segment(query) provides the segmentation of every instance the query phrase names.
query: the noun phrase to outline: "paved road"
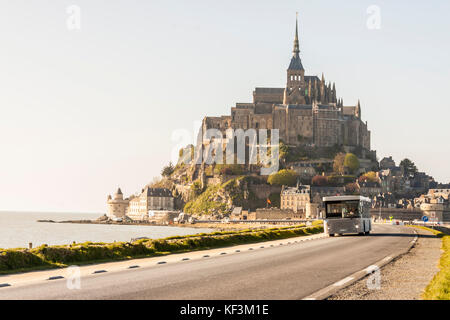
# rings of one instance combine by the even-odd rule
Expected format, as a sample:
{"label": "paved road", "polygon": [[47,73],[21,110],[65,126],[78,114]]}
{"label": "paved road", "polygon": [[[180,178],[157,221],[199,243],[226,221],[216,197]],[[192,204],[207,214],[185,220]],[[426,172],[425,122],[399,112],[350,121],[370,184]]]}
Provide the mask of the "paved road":
{"label": "paved road", "polygon": [[110,273],[106,273],[82,277],[80,290],[68,290],[66,284],[66,280],[56,280],[15,287],[0,288],[0,299],[233,299],[243,300],[252,299],[301,299],[366,267],[389,255],[407,247],[414,236],[412,229],[385,225],[375,225],[373,233],[369,236],[346,236],[309,241],[261,249],[255,244],[255,250],[187,261],[183,261]]}

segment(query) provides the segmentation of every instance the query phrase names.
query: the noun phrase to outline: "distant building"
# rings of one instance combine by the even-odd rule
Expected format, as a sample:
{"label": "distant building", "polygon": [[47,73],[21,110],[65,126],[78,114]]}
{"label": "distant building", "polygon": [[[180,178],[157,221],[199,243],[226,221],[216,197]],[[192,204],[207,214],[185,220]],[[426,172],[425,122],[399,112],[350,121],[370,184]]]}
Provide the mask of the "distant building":
{"label": "distant building", "polygon": [[380,168],[383,169],[392,169],[396,167],[395,161],[393,160],[392,156],[388,157],[384,157],[380,162]]}
{"label": "distant building", "polygon": [[397,206],[396,200],[393,194],[391,193],[382,193],[373,197],[372,207],[375,208],[396,208]]}
{"label": "distant building", "polygon": [[390,173],[393,172],[389,169],[384,169],[379,172],[378,176],[380,180],[381,190],[382,193],[389,193],[394,192],[395,188],[395,179],[393,175]]}
{"label": "distant building", "polygon": [[317,173],[312,163],[302,162],[296,162],[298,163],[294,163],[291,167],[292,170],[295,171],[300,179],[312,179]]}
{"label": "distant building", "polygon": [[411,181],[411,187],[414,191],[422,193],[427,192],[428,192],[430,186],[430,182],[432,178],[425,173],[423,172],[418,172],[414,174],[414,176],[410,179]]}
{"label": "distant building", "polygon": [[280,197],[280,204],[282,210],[292,210],[295,212],[300,212],[298,211],[306,212],[306,208],[307,204],[311,202],[311,186],[298,185],[297,187],[287,187],[283,186]]}
{"label": "distant building", "polygon": [[429,217],[434,220],[435,219],[439,221],[448,221],[450,213],[450,189],[429,189],[428,193],[414,199],[414,206],[419,208]]}
{"label": "distant building", "polygon": [[373,197],[381,193],[382,189],[380,183],[376,182],[366,181],[368,182],[362,182],[358,180],[357,179],[357,184],[359,188],[361,196]]}
{"label": "distant building", "polygon": [[319,213],[318,208],[319,204],[312,201],[311,192],[311,187],[308,185],[298,185],[295,187],[287,187],[283,186],[280,197],[280,206],[281,210],[291,210],[295,213],[303,213],[305,218],[317,218]]}
{"label": "distant building", "polygon": [[444,199],[449,200],[450,193],[450,189],[430,189],[428,192],[429,195],[436,197],[438,197],[442,196]]}
{"label": "distant building", "polygon": [[[417,172],[412,175],[405,175],[403,167],[392,166],[388,164],[389,160],[383,165],[380,166],[385,168],[378,172],[378,176],[380,180],[381,188],[381,193],[393,193],[397,195],[401,195],[406,196],[413,194],[426,193],[433,184],[434,180],[432,177],[423,172]],[[382,160],[389,159],[389,158],[385,158]],[[389,168],[385,167],[389,166]]]}
{"label": "distant building", "polygon": [[129,200],[123,198],[123,194],[120,188],[119,187],[113,198],[112,198],[110,194],[107,199],[107,203],[108,207],[107,216],[113,219],[118,218],[123,218],[126,216],[128,208],[129,202]]}
{"label": "distant building", "polygon": [[243,209],[242,207],[234,207],[230,215],[230,219],[233,220],[244,220],[242,215]]}
{"label": "distant building", "polygon": [[169,189],[161,188],[153,188],[147,187],[142,190],[140,195],[135,197],[129,201],[129,207],[127,212],[127,216],[133,220],[149,220],[149,211],[159,211],[169,211],[174,210],[174,199],[172,193]]}

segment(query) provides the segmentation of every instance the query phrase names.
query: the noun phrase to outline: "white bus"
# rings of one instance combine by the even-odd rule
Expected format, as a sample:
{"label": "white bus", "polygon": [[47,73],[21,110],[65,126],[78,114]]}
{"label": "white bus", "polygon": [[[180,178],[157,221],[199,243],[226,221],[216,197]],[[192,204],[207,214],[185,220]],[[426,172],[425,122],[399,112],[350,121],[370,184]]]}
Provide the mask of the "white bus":
{"label": "white bus", "polygon": [[331,236],[338,234],[340,235],[349,233],[353,233],[361,235],[368,235],[372,228],[370,214],[371,201],[369,198],[361,196],[334,196],[332,197],[324,197],[323,201],[325,208],[324,230]]}

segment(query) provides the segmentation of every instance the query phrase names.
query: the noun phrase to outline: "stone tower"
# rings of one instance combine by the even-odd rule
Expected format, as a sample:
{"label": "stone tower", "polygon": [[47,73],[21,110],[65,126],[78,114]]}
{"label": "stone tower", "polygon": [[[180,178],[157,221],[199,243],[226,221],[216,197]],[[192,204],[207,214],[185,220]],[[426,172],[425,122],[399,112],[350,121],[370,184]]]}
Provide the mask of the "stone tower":
{"label": "stone tower", "polygon": [[109,195],[107,200],[108,208],[107,216],[111,218],[124,218],[127,212],[129,201],[128,199],[123,199],[123,194],[120,188],[119,187],[113,198]]}
{"label": "stone tower", "polygon": [[290,64],[287,70],[287,84],[284,93],[283,104],[305,104],[306,102],[305,98],[306,84],[304,74],[305,76],[305,71],[302,64],[300,56],[299,42],[298,35],[298,16],[296,22],[296,26],[294,43],[293,54]]}

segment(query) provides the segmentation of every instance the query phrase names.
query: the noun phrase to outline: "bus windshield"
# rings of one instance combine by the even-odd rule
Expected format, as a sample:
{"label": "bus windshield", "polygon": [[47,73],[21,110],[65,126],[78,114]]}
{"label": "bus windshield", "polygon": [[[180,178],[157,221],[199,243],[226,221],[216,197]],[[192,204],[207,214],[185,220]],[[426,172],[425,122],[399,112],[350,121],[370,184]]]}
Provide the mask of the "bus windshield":
{"label": "bus windshield", "polygon": [[329,218],[356,218],[361,217],[361,214],[359,208],[359,201],[347,201],[343,202],[327,203],[326,213],[326,217]]}

